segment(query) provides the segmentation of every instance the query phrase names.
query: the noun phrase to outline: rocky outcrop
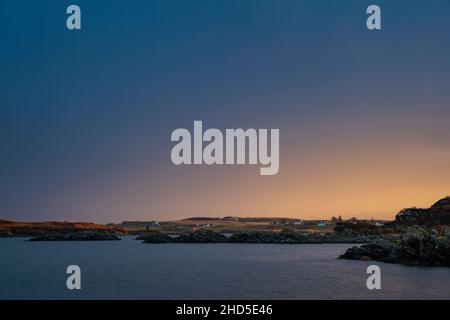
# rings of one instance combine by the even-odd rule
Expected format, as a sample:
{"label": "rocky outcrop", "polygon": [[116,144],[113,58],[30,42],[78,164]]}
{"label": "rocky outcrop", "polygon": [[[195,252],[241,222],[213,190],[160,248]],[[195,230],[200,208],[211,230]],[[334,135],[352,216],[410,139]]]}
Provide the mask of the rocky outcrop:
{"label": "rocky outcrop", "polygon": [[172,242],[172,238],[169,236],[161,232],[157,231],[156,232],[152,232],[145,235],[138,236],[136,239],[137,240],[144,240],[144,243],[168,243]]}
{"label": "rocky outcrop", "polygon": [[173,241],[177,243],[221,243],[226,242],[227,238],[223,235],[220,233],[215,232],[210,230],[201,230],[186,234],[179,235],[181,236],[174,238],[173,237]]}
{"label": "rocky outcrop", "polygon": [[431,266],[450,266],[450,231],[443,235],[438,235],[436,231],[432,230],[427,230],[421,227],[416,226],[410,228],[396,241],[377,241],[357,247],[350,248],[342,255],[338,258],[346,259],[367,260],[373,260],[391,263],[396,263],[408,265]]}
{"label": "rocky outcrop", "polygon": [[234,233],[228,240],[228,242],[233,243],[293,243],[296,241],[291,237],[285,237],[279,233],[273,232],[243,232],[239,233]]}
{"label": "rocky outcrop", "polygon": [[280,232],[252,232],[236,233],[228,239],[228,242],[235,243],[268,243],[301,244],[310,244],[333,243],[367,243],[378,236],[351,236],[334,233],[319,234],[311,233],[301,233],[289,230],[284,230]]}
{"label": "rocky outcrop", "polygon": [[450,209],[450,196],[448,196],[436,202],[431,208],[436,209],[438,208],[443,209]]}
{"label": "rocky outcrop", "polygon": [[31,238],[29,241],[95,241],[118,240],[122,240],[115,234],[110,232],[94,231],[85,231],[79,232],[66,234],[54,233],[49,233],[45,235],[42,235]]}
{"label": "rocky outcrop", "polygon": [[190,233],[182,234],[174,236],[170,236],[160,232],[154,232],[144,235],[140,236],[135,239],[139,240],[144,240],[144,243],[222,243],[226,242],[227,238],[220,233],[214,232],[210,230],[201,230]]}
{"label": "rocky outcrop", "polygon": [[450,197],[447,197],[440,200],[433,205],[429,208],[424,209],[420,208],[410,208],[404,209],[397,214],[394,223],[394,225],[401,227],[413,226],[414,225],[431,226],[435,226],[450,225]]}
{"label": "rocky outcrop", "polygon": [[390,258],[390,254],[393,247],[393,243],[386,241],[376,241],[372,243],[362,245],[361,247],[353,247],[348,249],[344,254],[339,257],[341,259],[366,260],[373,260],[387,262],[393,262]]}
{"label": "rocky outcrop", "polygon": [[144,243],[242,243],[293,244],[308,244],[331,243],[366,243],[371,241],[379,236],[347,236],[334,233],[326,234],[321,234],[301,233],[289,230],[283,230],[280,232],[243,232],[235,233],[228,237],[220,233],[209,230],[200,230],[192,233],[181,234],[177,236],[169,236],[160,232],[154,232],[144,235],[138,237],[137,240],[144,240]]}

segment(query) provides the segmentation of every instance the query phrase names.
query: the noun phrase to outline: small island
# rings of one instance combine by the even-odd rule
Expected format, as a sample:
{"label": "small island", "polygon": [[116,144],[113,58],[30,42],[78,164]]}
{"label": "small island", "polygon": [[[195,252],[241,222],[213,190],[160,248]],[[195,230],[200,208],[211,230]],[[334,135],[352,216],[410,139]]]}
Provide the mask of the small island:
{"label": "small island", "polygon": [[33,237],[28,241],[103,241],[118,240],[122,240],[115,233],[108,231],[83,231],[79,232],[70,233],[66,234],[54,233],[45,234]]}

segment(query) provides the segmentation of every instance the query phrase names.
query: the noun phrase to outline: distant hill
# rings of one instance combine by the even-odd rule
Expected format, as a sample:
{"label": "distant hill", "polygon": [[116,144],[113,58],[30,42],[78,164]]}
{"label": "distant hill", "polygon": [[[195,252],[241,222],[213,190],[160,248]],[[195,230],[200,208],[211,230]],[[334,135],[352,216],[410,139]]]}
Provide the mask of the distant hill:
{"label": "distant hill", "polygon": [[403,226],[422,225],[429,226],[446,225],[450,225],[450,195],[438,201],[433,205],[429,208],[407,208],[402,210],[397,214],[395,219],[394,224],[398,226]]}
{"label": "distant hill", "polygon": [[122,233],[124,229],[87,222],[21,222],[4,220],[0,220],[0,236],[38,236],[49,233],[59,233],[64,234],[82,231],[97,231],[102,230]]}
{"label": "distant hill", "polygon": [[249,222],[270,223],[275,221],[279,221],[288,222],[298,221],[299,219],[292,218],[276,217],[244,217],[230,216],[226,216],[222,218],[218,217],[192,217],[183,219],[180,221],[230,221]]}
{"label": "distant hill", "polygon": [[[38,236],[49,233],[57,233],[64,234],[82,231],[97,231],[102,230],[121,233],[144,231],[151,232],[157,230],[165,232],[190,232],[197,229],[206,228],[219,232],[240,231],[274,231],[288,228],[305,231],[332,232],[336,225],[337,231],[349,229],[366,232],[366,229],[377,230],[374,221],[364,220],[359,220],[357,224],[351,219],[344,224],[336,220],[327,221],[324,225],[319,225],[317,220],[303,220],[291,218],[275,217],[239,217],[235,216],[217,217],[198,217],[198,216],[175,221],[127,221],[117,224],[100,225],[88,222],[23,222],[0,220],[0,237],[15,236]],[[407,208],[400,211],[393,222],[384,221],[383,233],[386,229],[401,230],[405,227],[416,225],[431,226],[450,226],[450,195],[438,201],[429,208]]]}

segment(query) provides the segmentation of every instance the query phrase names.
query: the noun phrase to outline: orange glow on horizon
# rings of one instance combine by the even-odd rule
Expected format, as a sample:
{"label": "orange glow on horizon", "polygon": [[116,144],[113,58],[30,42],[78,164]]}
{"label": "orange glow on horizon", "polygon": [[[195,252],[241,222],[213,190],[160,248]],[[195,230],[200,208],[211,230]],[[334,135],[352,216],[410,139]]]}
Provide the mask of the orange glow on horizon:
{"label": "orange glow on horizon", "polygon": [[[412,152],[410,148],[384,148],[382,153],[372,146],[365,149],[359,148],[328,148],[326,156],[322,149],[312,149],[296,156],[284,154],[278,176],[259,176],[256,167],[241,167],[231,166],[223,168],[200,166],[189,169],[177,167],[166,168],[178,179],[153,178],[163,181],[156,191],[146,191],[145,181],[141,181],[142,188],[136,188],[136,179],[133,183],[123,184],[134,187],[115,195],[107,195],[103,198],[118,197],[124,199],[122,208],[115,205],[116,215],[123,216],[123,220],[173,220],[197,216],[221,217],[225,216],[256,217],[288,217],[306,219],[329,219],[333,216],[382,219],[392,220],[399,211],[406,207],[428,207],[441,198],[450,193],[450,174],[447,160],[450,156],[450,149],[430,149],[425,152]],[[93,199],[97,205],[105,202]],[[104,207],[100,205],[99,209],[105,211]],[[301,159],[301,163],[294,160]]]}

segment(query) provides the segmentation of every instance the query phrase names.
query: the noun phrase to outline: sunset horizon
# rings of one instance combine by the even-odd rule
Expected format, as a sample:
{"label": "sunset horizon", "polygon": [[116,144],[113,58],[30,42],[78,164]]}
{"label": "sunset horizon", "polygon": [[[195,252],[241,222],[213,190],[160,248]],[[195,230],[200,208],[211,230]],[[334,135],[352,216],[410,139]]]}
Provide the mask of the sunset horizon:
{"label": "sunset horizon", "polygon": [[[269,218],[278,219],[283,218],[305,220],[329,220],[333,217],[340,217],[344,220],[354,218],[362,220],[377,220],[392,221],[401,210],[408,208],[428,208],[439,200],[448,196],[445,195],[436,197],[429,201],[425,200],[420,203],[416,201],[414,204],[399,206],[390,213],[385,214],[367,213],[358,215],[350,213],[346,213],[342,210],[335,210],[325,214],[310,214],[306,213],[302,214],[277,213],[258,211],[253,213],[222,211],[219,213],[210,212],[212,213],[196,211],[189,215],[174,215],[173,218],[166,218],[167,216],[155,214],[147,215],[122,215],[119,219],[108,221],[110,220],[100,221],[96,220],[94,214],[90,220],[89,217],[81,219],[74,214],[72,219],[61,219],[62,214],[47,215],[54,218],[45,219],[35,218],[32,217],[19,220],[6,216],[0,218],[6,220],[25,222],[43,222],[60,221],[83,222],[91,222],[103,224],[118,223],[125,221],[172,221],[203,217],[208,218],[221,218],[228,217],[251,218]],[[358,213],[363,210],[357,210]]]}
{"label": "sunset horizon", "polygon": [[[433,0],[433,4],[415,0],[243,0],[116,0],[100,1],[78,0],[0,0],[0,267],[0,305],[11,304],[11,311],[58,316],[97,317],[91,306],[104,318],[108,311],[122,318],[162,315],[171,319],[287,319],[312,312],[325,318],[379,316],[386,314],[382,299],[398,305],[406,317],[425,307],[414,300],[450,300],[450,0]],[[447,304],[433,304],[430,310],[445,309]],[[65,312],[53,312],[57,304]]]}

